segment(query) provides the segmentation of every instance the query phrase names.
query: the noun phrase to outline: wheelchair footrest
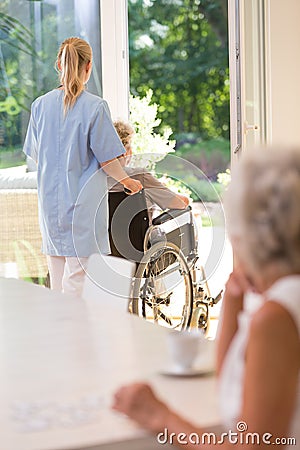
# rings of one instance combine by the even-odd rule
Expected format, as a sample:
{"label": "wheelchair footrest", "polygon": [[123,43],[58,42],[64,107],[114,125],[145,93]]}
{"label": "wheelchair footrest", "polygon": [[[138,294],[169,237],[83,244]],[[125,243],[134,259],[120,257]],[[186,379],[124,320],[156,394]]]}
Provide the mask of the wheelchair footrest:
{"label": "wheelchair footrest", "polygon": [[212,305],[216,305],[222,298],[223,290],[221,290],[218,295],[214,298],[212,298]]}

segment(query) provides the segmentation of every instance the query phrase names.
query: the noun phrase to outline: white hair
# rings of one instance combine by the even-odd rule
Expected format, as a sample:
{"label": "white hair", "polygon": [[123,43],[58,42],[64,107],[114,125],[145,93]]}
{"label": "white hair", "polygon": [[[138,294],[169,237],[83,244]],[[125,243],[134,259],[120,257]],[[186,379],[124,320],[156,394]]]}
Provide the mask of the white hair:
{"label": "white hair", "polygon": [[292,272],[300,272],[300,149],[284,148],[263,148],[252,151],[242,157],[233,174],[230,186],[226,194],[225,201],[228,229],[235,250],[252,271],[260,271],[266,264],[273,263],[279,264]]}

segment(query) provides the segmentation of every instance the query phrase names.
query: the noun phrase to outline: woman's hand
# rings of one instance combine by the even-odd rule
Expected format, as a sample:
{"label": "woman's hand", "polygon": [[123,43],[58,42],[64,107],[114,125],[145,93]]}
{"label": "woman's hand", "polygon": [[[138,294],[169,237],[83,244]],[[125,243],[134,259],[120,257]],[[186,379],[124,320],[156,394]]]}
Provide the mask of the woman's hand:
{"label": "woman's hand", "polygon": [[244,304],[244,295],[251,287],[249,282],[240,266],[236,266],[230,275],[226,285],[222,305],[222,309],[220,323],[217,338],[218,345],[217,346],[217,373],[220,373],[224,360],[226,354],[229,348],[233,338],[238,328],[238,314],[242,311]]}
{"label": "woman's hand", "polygon": [[230,275],[226,285],[224,297],[228,298],[232,301],[239,301],[237,300],[243,301],[244,294],[249,290],[253,289],[252,288],[242,269],[236,266],[233,271]]}
{"label": "woman's hand", "polygon": [[122,387],[115,393],[113,409],[125,414],[135,421],[143,427],[153,432],[158,432],[165,426],[169,412],[168,407],[156,397],[152,389],[149,385],[142,383],[136,383]]}
{"label": "woman's hand", "polygon": [[110,176],[123,185],[130,193],[130,194],[134,194],[140,191],[143,187],[140,181],[130,178],[124,170],[118,158],[113,159],[99,164],[106,174]]}
{"label": "woman's hand", "polygon": [[121,182],[126,190],[130,191],[129,194],[130,195],[134,194],[140,191],[143,187],[140,181],[137,180],[129,177],[124,178]]}

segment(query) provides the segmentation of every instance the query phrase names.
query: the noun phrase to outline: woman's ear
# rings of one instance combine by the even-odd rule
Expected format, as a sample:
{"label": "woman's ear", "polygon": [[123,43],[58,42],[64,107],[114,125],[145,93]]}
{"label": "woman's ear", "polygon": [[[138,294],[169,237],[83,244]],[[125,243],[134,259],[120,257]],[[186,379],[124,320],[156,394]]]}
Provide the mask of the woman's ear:
{"label": "woman's ear", "polygon": [[57,63],[57,67],[60,72],[62,70],[60,60],[58,60]]}
{"label": "woman's ear", "polygon": [[87,73],[91,70],[92,66],[92,62],[90,61],[89,61],[86,66],[86,73]]}

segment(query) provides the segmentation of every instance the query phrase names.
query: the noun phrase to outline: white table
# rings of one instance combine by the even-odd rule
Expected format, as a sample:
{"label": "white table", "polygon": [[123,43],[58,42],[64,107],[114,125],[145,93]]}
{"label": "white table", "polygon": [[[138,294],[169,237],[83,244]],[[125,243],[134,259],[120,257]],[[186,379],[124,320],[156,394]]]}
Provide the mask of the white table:
{"label": "white table", "polygon": [[[160,375],[159,370],[164,365],[165,353],[165,329],[145,322],[137,317],[125,314],[117,309],[102,306],[101,301],[87,302],[18,280],[10,279],[0,279],[0,441],[2,450],[44,450],[81,448],[85,450],[89,447],[131,449],[156,448],[155,438],[149,437],[128,419],[111,410],[110,406],[113,392],[122,384],[135,380],[150,380],[161,397],[195,423],[211,425],[218,423],[214,377],[182,378]],[[127,446],[123,443],[111,447],[110,443],[135,439],[138,447],[132,443]]]}

